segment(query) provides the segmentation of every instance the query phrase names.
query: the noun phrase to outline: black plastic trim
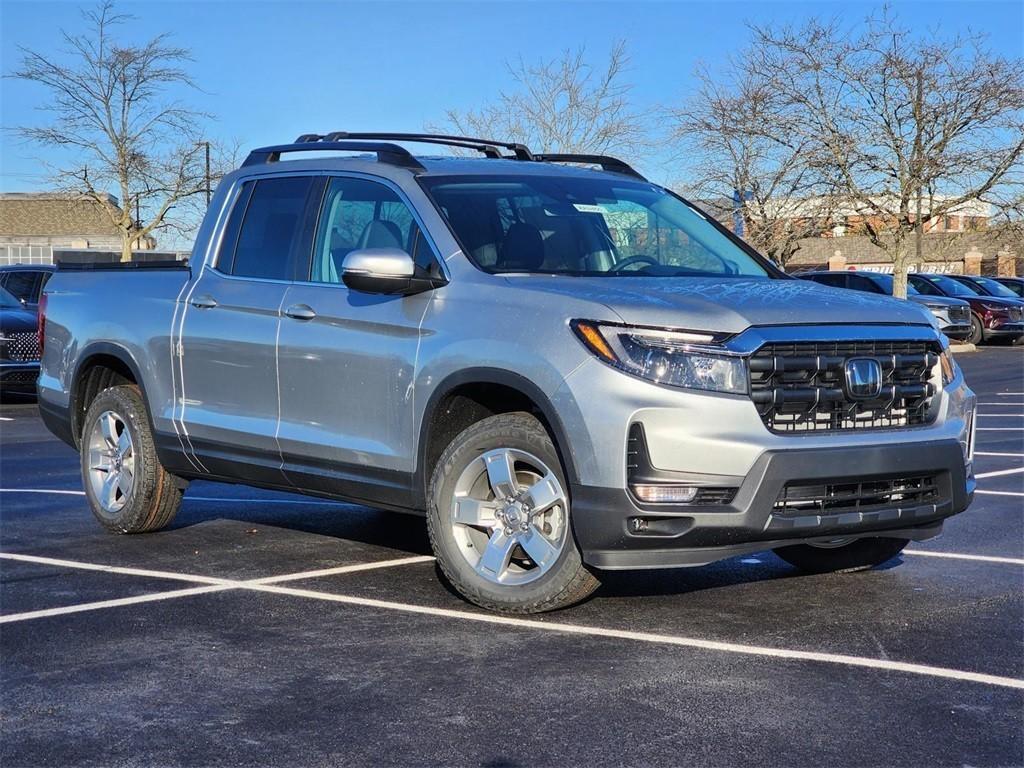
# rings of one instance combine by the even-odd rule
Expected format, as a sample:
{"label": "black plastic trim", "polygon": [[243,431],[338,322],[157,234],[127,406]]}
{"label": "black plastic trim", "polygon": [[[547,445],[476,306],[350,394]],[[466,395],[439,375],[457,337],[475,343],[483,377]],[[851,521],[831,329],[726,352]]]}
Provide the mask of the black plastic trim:
{"label": "black plastic trim", "polygon": [[[449,375],[435,387],[425,407],[419,432],[415,478],[415,490],[421,497],[426,483],[426,452],[430,436],[427,426],[431,423],[437,407],[444,397],[459,387],[469,384],[494,384],[506,386],[518,390],[535,404],[554,433],[555,444],[570,483],[576,483],[578,476],[572,457],[571,443],[555,408],[541,389],[529,379],[509,371],[495,368],[478,367],[465,369]],[[420,503],[425,507],[425,498],[419,498]]]}

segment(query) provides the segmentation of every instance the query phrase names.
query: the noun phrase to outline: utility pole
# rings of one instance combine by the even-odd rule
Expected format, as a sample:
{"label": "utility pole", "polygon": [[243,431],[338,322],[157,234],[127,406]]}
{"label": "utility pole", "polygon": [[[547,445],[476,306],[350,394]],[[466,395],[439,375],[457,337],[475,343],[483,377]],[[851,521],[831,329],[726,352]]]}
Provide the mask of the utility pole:
{"label": "utility pole", "polygon": [[915,117],[917,125],[915,127],[915,145],[914,150],[916,158],[915,168],[918,177],[915,228],[915,251],[916,269],[923,270],[923,238],[922,203],[924,167],[923,148],[921,142],[921,135],[923,116],[924,85],[922,68],[918,67],[916,74],[916,90]]}
{"label": "utility pole", "polygon": [[196,142],[204,147],[205,151],[205,185],[206,203],[209,208],[212,193],[211,186],[211,146],[208,140]]}

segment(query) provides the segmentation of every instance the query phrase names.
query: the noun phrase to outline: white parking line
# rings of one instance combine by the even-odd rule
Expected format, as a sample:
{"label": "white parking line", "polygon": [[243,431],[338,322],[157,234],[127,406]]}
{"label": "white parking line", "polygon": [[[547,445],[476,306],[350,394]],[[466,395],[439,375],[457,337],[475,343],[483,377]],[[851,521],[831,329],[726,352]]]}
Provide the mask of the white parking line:
{"label": "white parking line", "polygon": [[920,550],[904,550],[902,554],[909,555],[951,559],[980,562],[1024,566],[1024,559],[998,556],[973,555],[967,554]]}
{"label": "white parking line", "polygon": [[536,630],[546,632],[619,639],[654,644],[679,646],[704,650],[781,659],[808,661],[922,675],[1024,690],[1024,680],[926,665],[830,653],[750,645],[671,635],[632,631],[520,618],[416,605],[278,586],[260,585],[249,588],[256,591],[335,602],[349,605]]}
{"label": "white parking line", "polygon": [[11,422],[15,420],[13,418],[5,417],[0,417],[0,421],[7,422]]}
{"label": "white parking line", "polygon": [[984,473],[976,474],[974,478],[979,479],[1001,476],[1013,474],[1024,473],[1024,467],[1016,468],[994,471]]}
{"label": "white parking line", "polygon": [[996,396],[1009,397],[1019,397],[1024,396],[1024,392],[1006,392],[1004,393],[996,393],[995,392]]}
{"label": "white parking line", "polygon": [[431,562],[436,558],[430,556],[414,556],[398,559],[337,567],[299,573],[294,573],[258,579],[246,583],[255,584],[271,584],[288,581],[317,578],[331,575],[352,573],[404,565]]}
{"label": "white parking line", "polygon": [[209,585],[163,592],[146,594],[132,597],[93,602],[7,615],[0,615],[0,624],[94,610],[143,603],[209,593],[234,589],[236,587],[221,585]]}
{"label": "white parking line", "polygon": [[974,451],[974,456],[999,457],[1024,457],[1024,453],[1002,452],[990,452]]}
{"label": "white parking line", "polygon": [[1024,414],[986,414],[981,413],[977,414],[978,418],[1003,418],[1007,419],[1014,418],[1024,418]]}
{"label": "white parking line", "polygon": [[976,431],[980,432],[987,431],[1010,431],[1015,432],[1024,431],[1024,428],[1018,427],[977,427]]}
{"label": "white parking line", "polygon": [[975,490],[976,494],[1001,496],[1020,497],[1024,497],[1024,492],[997,491],[983,490]]}
{"label": "white parking line", "polygon": [[90,563],[16,553],[0,553],[0,559],[44,565],[61,568],[78,569],[149,578],[174,580],[215,585],[232,585],[236,582],[231,580],[173,572],[161,571]]}
{"label": "white parking line", "polygon": [[84,496],[86,492],[82,491],[67,490],[51,489],[0,489],[0,493],[14,493],[37,494],[46,494],[67,495]]}
{"label": "white parking line", "polygon": [[[432,607],[278,586],[258,580],[247,581],[222,579],[186,574],[173,574],[174,578],[215,583],[208,586],[40,611],[3,617],[8,621],[15,621],[191,595],[236,589],[307,598],[363,607],[535,630],[545,632],[618,639],[654,644],[669,645],[761,657],[823,663],[905,673],[1024,690],[1024,680],[942,667],[848,655],[751,645],[671,635],[621,630]],[[150,571],[0,552],[0,558],[135,575],[139,573],[148,575],[167,572]],[[404,558],[399,561],[389,561],[393,564],[417,561],[421,558]]]}

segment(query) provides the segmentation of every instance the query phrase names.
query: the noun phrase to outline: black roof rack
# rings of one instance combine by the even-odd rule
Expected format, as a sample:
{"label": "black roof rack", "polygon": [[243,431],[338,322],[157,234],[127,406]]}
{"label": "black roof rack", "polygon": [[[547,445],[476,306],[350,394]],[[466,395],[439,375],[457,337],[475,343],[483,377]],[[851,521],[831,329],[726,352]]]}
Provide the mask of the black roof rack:
{"label": "black roof rack", "polygon": [[347,151],[375,153],[379,162],[395,165],[418,171],[427,170],[407,149],[393,143],[362,141],[333,141],[315,134],[304,134],[296,143],[269,146],[256,149],[251,152],[243,163],[243,167],[261,164],[278,162],[282,153],[317,151]]}
{"label": "black roof rack", "polygon": [[[525,144],[470,137],[442,134],[382,132],[339,132],[328,133],[325,138],[329,141],[346,140],[371,140],[404,141],[452,146],[475,150],[493,158],[502,158],[499,148],[511,150],[514,154],[515,159],[532,160],[534,156]],[[299,140],[313,135],[303,135]]]}
{"label": "black roof rack", "polygon": [[[390,142],[395,141],[407,141],[457,147],[482,152],[486,157],[530,161],[599,165],[602,170],[624,174],[646,182],[646,178],[624,161],[605,155],[552,153],[534,155],[525,144],[443,134],[368,132],[346,132],[339,131],[326,134],[301,134],[294,143],[264,147],[251,151],[242,166],[278,162],[282,153],[310,151],[350,151],[376,153],[378,161],[418,171],[426,171],[425,167],[405,148]],[[513,155],[502,155],[501,149],[511,150]]]}
{"label": "black roof rack", "polygon": [[540,154],[533,156],[535,160],[546,162],[554,162],[575,163],[597,165],[606,171],[621,173],[647,182],[645,177],[628,164],[623,161],[613,157],[603,155],[581,154]]}

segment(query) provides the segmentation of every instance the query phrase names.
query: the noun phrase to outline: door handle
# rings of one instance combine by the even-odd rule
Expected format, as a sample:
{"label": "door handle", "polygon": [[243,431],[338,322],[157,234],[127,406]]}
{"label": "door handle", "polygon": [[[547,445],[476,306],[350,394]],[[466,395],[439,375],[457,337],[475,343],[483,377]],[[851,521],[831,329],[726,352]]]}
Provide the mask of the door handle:
{"label": "door handle", "polygon": [[307,321],[316,317],[316,313],[310,306],[303,304],[297,304],[289,307],[285,310],[285,315],[293,319]]}
{"label": "door handle", "polygon": [[207,295],[203,295],[190,300],[190,304],[194,307],[200,309],[211,309],[216,307],[219,303],[211,296]]}

